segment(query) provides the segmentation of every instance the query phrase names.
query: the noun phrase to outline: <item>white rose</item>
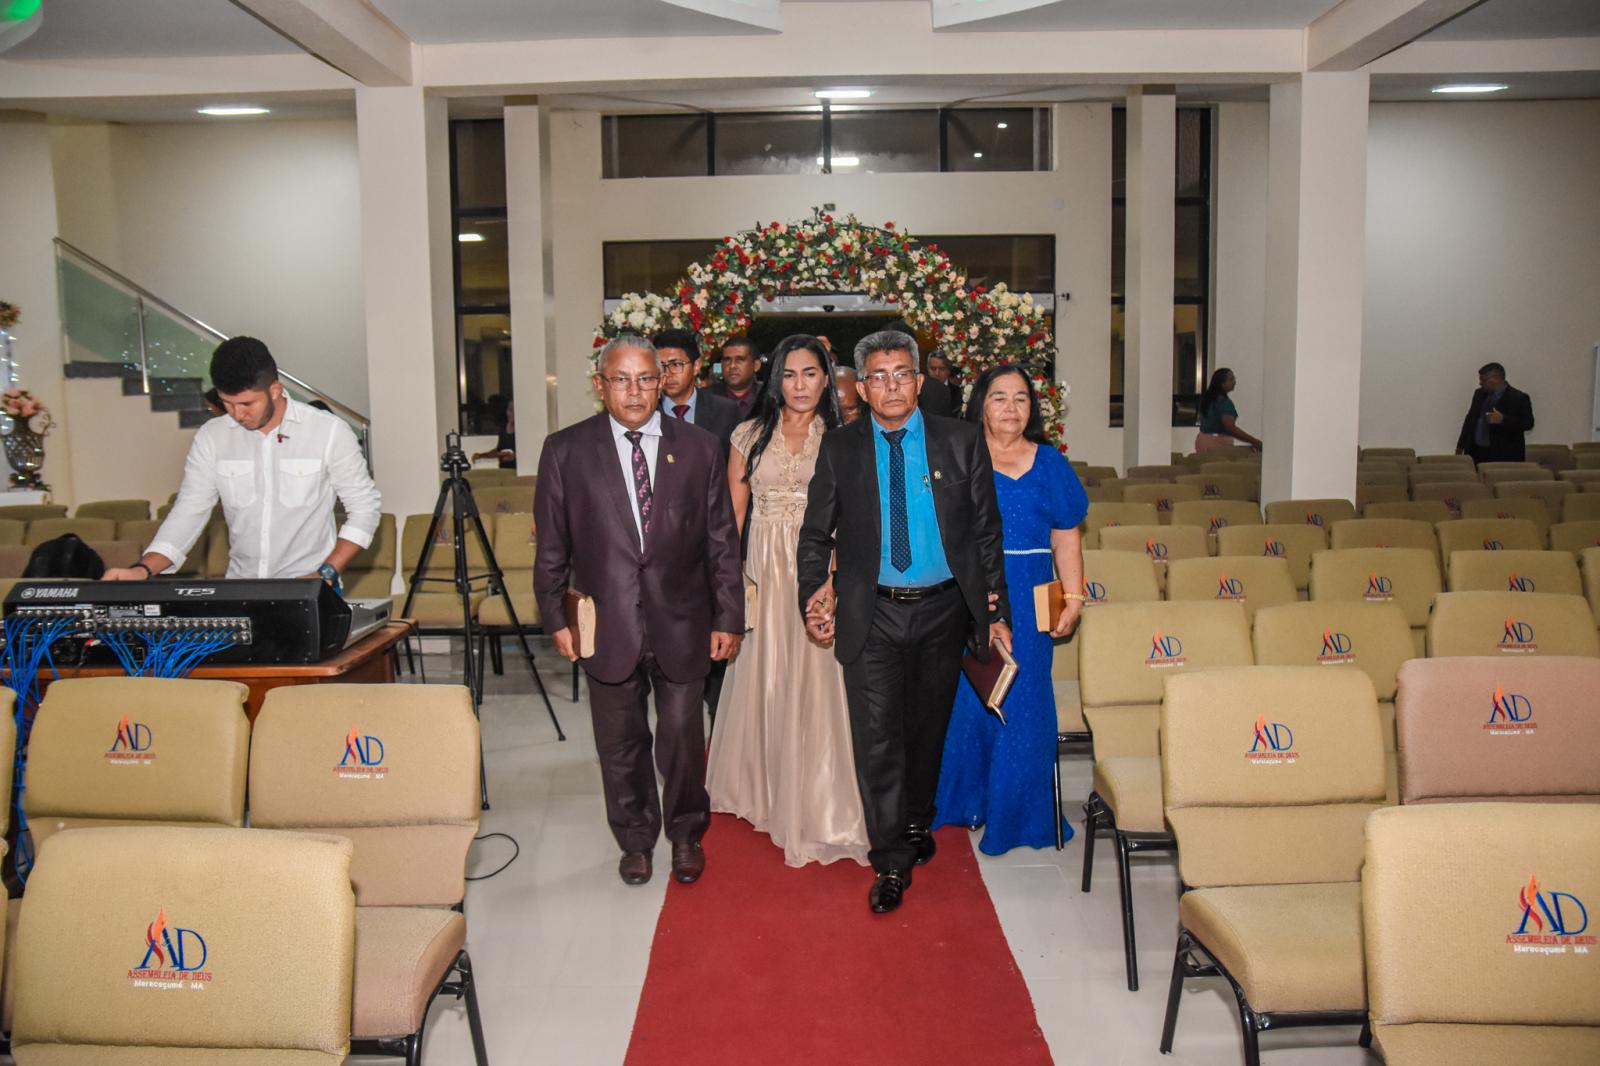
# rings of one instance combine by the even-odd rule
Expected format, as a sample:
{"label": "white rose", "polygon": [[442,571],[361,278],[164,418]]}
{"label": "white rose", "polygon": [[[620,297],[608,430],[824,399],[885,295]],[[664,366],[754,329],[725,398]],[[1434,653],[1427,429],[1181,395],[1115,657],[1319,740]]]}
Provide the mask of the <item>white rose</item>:
{"label": "white rose", "polygon": [[627,315],[627,320],[628,324],[636,328],[641,328],[645,325],[646,317],[644,312],[636,310]]}

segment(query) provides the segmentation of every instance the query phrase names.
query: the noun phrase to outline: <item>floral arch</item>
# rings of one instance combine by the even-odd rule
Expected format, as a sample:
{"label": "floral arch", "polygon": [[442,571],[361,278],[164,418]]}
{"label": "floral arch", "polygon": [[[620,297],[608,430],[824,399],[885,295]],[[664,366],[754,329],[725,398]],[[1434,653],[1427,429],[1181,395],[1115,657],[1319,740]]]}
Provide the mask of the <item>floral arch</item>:
{"label": "floral arch", "polygon": [[974,287],[935,245],[919,246],[892,222],[870,227],[851,215],[838,219],[817,208],[807,220],[791,223],[775,222],[725,237],[708,261],[693,263],[670,295],[629,293],[595,332],[594,348],[623,331],[647,335],[666,328],[693,329],[708,352],[750,327],[761,300],[799,293],[861,291],[878,301],[896,306],[909,326],[928,332],[969,383],[986,367],[1009,362],[1026,368],[1040,397],[1048,438],[1065,452],[1063,417],[1066,391],[1049,373],[1056,349],[1042,309],[1028,294],[1014,294],[1003,285]]}

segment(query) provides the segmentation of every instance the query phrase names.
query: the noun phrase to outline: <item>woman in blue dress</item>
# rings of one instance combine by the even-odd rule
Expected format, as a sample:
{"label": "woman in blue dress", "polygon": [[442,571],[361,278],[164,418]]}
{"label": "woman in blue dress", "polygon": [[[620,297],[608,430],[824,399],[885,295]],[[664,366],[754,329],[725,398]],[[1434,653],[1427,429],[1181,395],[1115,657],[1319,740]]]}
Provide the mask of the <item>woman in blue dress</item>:
{"label": "woman in blue dress", "polygon": [[[948,730],[937,794],[937,825],[951,824],[985,828],[979,847],[984,854],[999,855],[1016,846],[1054,847],[1059,818],[1052,791],[1053,762],[1057,756],[1057,722],[1052,677],[1053,639],[1071,633],[1083,607],[1081,539],[1077,528],[1087,512],[1087,496],[1070,464],[1044,437],[1038,399],[1026,374],[1013,364],[988,369],[974,385],[966,417],[983,425],[995,472],[996,492],[1002,519],[1006,575],[1013,617],[1013,651],[1020,671],[1004,703],[1006,725],[984,706],[963,676]],[[1035,617],[1033,587],[1060,579],[1065,607],[1049,632],[1040,632]],[[1061,819],[1063,838],[1072,836],[1071,826]]]}

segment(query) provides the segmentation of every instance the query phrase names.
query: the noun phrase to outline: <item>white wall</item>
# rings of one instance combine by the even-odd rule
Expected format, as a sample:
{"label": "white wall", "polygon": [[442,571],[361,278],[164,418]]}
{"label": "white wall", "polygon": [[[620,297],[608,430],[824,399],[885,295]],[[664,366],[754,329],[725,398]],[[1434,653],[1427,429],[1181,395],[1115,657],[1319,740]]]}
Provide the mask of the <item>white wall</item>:
{"label": "white wall", "polygon": [[[1220,104],[1217,116],[1213,333],[1212,368],[1225,365],[1234,371],[1238,382],[1232,398],[1239,411],[1239,425],[1260,437],[1264,414],[1262,409],[1266,278],[1265,270],[1268,121],[1268,105],[1255,103]],[[1194,431],[1188,431],[1182,450],[1193,451]]]}
{"label": "white wall", "polygon": [[284,368],[359,410],[366,410],[368,396],[360,244],[360,205],[354,120],[268,121],[153,125],[80,124],[55,127],[53,137],[59,234],[185,311],[227,333],[256,335],[265,341]]}
{"label": "white wall", "polygon": [[1368,445],[1410,445],[1428,453],[1453,450],[1479,365],[1492,359],[1506,363],[1509,380],[1532,395],[1537,425],[1529,440],[1566,443],[1589,438],[1594,371],[1592,351],[1600,334],[1600,101],[1376,104],[1371,108],[1366,303],[1361,390],[1361,441]]}

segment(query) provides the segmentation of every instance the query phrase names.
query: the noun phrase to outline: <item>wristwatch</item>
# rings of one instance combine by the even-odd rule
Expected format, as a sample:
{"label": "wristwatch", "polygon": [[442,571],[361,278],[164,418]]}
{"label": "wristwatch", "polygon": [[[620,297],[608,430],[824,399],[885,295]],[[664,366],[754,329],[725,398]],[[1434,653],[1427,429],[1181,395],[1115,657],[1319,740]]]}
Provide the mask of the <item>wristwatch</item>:
{"label": "wristwatch", "polygon": [[342,593],[342,584],[339,572],[331,563],[324,562],[317,569],[318,575],[338,592]]}

